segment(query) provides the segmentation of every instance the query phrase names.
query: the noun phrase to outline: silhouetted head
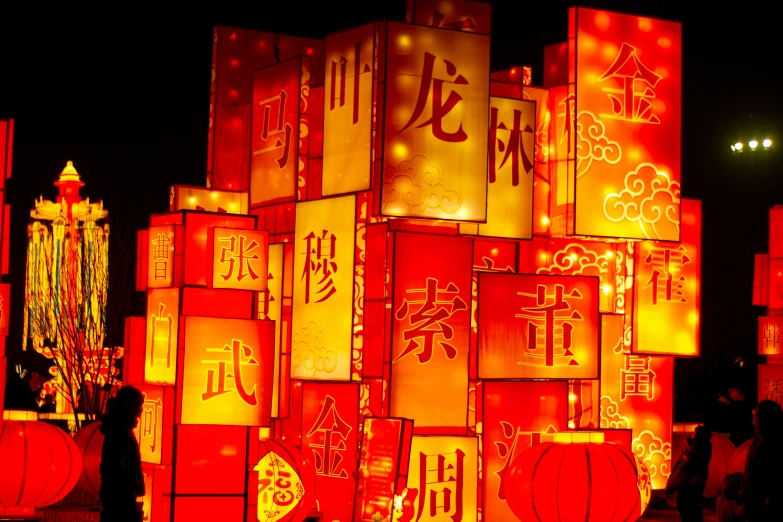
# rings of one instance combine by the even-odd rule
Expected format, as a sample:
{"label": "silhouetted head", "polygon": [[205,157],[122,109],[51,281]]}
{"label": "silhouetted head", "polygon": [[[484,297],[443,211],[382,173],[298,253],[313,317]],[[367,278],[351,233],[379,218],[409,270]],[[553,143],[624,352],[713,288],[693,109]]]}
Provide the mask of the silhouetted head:
{"label": "silhouetted head", "polygon": [[783,436],[783,410],[777,402],[769,400],[764,400],[759,402],[754,412],[753,423],[756,429],[757,434],[764,436],[770,436],[779,437]]}
{"label": "silhouetted head", "polygon": [[739,387],[735,386],[731,386],[728,391],[729,393],[729,398],[733,401],[739,402],[744,400],[744,394]]}
{"label": "silhouetted head", "polygon": [[113,423],[125,428],[135,428],[143,410],[144,397],[141,391],[131,385],[127,385],[122,387],[110,401],[108,405],[108,412],[102,419],[104,424]]}

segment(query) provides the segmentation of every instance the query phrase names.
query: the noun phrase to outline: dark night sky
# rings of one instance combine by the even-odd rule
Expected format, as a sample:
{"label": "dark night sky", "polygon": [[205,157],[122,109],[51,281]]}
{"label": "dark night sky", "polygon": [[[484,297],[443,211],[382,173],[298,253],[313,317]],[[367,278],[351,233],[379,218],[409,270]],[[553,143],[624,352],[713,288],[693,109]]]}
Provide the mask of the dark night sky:
{"label": "dark night sky", "polygon": [[[12,211],[11,276],[13,287],[12,331],[8,346],[12,362],[32,363],[32,355],[19,352],[25,260],[26,223],[35,197],[54,197],[53,181],[70,158],[87,183],[86,195],[103,200],[110,213],[114,233],[133,252],[136,229],[146,226],[149,213],[168,210],[167,187],[175,183],[204,185],[205,177],[212,25],[221,24],[315,38],[376,19],[404,19],[404,0],[386,0],[356,8],[340,7],[337,2],[279,2],[276,7],[230,7],[226,1],[207,10],[189,7],[173,16],[134,3],[132,7],[112,6],[112,14],[90,11],[47,12],[47,21],[38,11],[5,13],[0,22],[0,117],[16,117],[14,175],[7,192]],[[728,145],[741,138],[772,136],[783,144],[780,128],[782,82],[779,59],[772,58],[779,45],[780,23],[762,4],[736,4],[729,9],[713,7],[708,12],[687,2],[592,2],[584,5],[679,21],[684,25],[683,197],[703,199],[702,359],[677,362],[677,393],[688,401],[679,416],[712,399],[728,377],[733,357],[741,355],[754,364],[758,309],[751,306],[753,253],[766,252],[767,207],[783,201],[783,180],[779,150],[732,156]],[[566,40],[568,2],[502,0],[493,2],[492,69],[522,64],[533,65],[536,84],[541,82],[543,45]],[[746,368],[748,395],[755,395],[755,365]]]}

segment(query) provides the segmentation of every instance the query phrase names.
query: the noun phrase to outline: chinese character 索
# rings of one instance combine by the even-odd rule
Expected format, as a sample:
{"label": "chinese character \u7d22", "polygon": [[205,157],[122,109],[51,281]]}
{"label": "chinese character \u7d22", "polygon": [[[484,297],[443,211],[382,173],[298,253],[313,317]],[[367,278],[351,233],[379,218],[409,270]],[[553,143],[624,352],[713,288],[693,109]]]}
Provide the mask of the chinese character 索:
{"label": "chinese character \u7d22", "polygon": [[166,368],[170,368],[173,343],[173,318],[171,314],[164,315],[166,308],[165,304],[161,302],[159,305],[158,315],[152,314],[150,319],[152,320],[152,348],[150,352],[150,367],[154,367],[156,361],[161,362],[165,362]]}
{"label": "chinese character \u7d22", "polygon": [[685,287],[686,279],[681,273],[682,267],[690,262],[690,258],[686,254],[686,249],[681,245],[674,249],[663,247],[652,247],[645,259],[646,264],[652,265],[653,271],[644,289],[652,286],[652,304],[656,305],[659,301],[663,302],[686,303],[686,299],[683,292]]}
{"label": "chinese character \u7d22", "polygon": [[435,519],[444,516],[450,517],[453,522],[461,522],[463,513],[464,463],[465,452],[458,449],[454,453],[430,455],[420,452],[419,458],[420,496],[416,518],[416,522]]}
{"label": "chinese character \u7d22", "polygon": [[583,320],[577,309],[572,311],[569,300],[581,300],[582,296],[576,289],[572,290],[568,295],[564,295],[564,285],[554,285],[554,294],[548,294],[546,285],[537,285],[537,291],[534,295],[518,291],[517,295],[529,298],[535,298],[535,306],[522,308],[522,313],[514,316],[528,320],[528,341],[527,350],[524,356],[530,360],[517,363],[524,366],[542,366],[541,358],[544,366],[548,367],[559,366],[579,366],[571,351],[572,342],[573,322]]}
{"label": "chinese character \u7d22", "polygon": [[[518,186],[520,180],[519,169],[520,157],[525,174],[529,174],[534,167],[525,150],[523,142],[523,133],[534,133],[533,129],[526,124],[524,129],[521,128],[521,111],[514,109],[513,114],[513,126],[509,130],[504,122],[498,122],[498,108],[493,107],[490,111],[489,163],[489,183],[494,183],[496,179],[496,149],[505,153],[499,167],[501,170],[511,156],[512,164],[512,186]],[[498,131],[508,132],[508,139],[504,142],[498,135]]]}
{"label": "chinese character \u7d22", "polygon": [[[405,298],[395,314],[397,320],[402,321],[408,316],[410,328],[403,331],[403,340],[407,342],[405,349],[394,359],[395,363],[420,348],[416,355],[420,363],[426,363],[430,361],[433,355],[434,340],[436,335],[442,337],[438,342],[449,360],[455,359],[457,355],[457,350],[452,344],[445,342],[452,339],[454,335],[454,330],[446,321],[459,311],[468,309],[465,302],[459,295],[459,289],[455,284],[449,283],[445,289],[438,289],[438,280],[434,278],[427,278],[425,289],[419,289],[407,290],[406,293],[420,298],[409,299]],[[412,305],[419,305],[418,310],[411,312]],[[416,339],[421,339],[422,344]]]}
{"label": "chinese character \u7d22", "polygon": [[611,100],[612,106],[612,114],[601,114],[601,117],[641,123],[649,123],[656,124],[660,123],[660,119],[652,113],[652,100],[656,97],[653,90],[662,78],[661,76],[649,69],[639,60],[636,48],[624,42],[614,62],[597,81],[605,81],[611,79],[620,79],[621,87],[617,89],[609,88],[603,88]]}
{"label": "chinese character \u7d22", "polygon": [[[342,465],[344,458],[342,452],[347,449],[346,442],[349,434],[353,428],[342,419],[337,411],[335,399],[328,394],[318,418],[307,434],[308,439],[317,434],[317,439],[309,444],[313,452],[316,471],[318,475],[330,476],[337,478],[348,478],[348,473]],[[349,460],[354,457],[350,455]]]}
{"label": "chinese character \u7d22", "polygon": [[656,374],[650,367],[651,361],[651,357],[642,357],[630,355],[624,355],[624,368],[621,372],[621,400],[625,400],[629,396],[644,396],[649,400],[654,399],[654,381]]}
{"label": "chinese character \u7d22", "polygon": [[[346,97],[346,80],[350,79],[353,85],[352,106],[352,124],[357,124],[359,120],[360,83],[361,75],[371,73],[369,64],[364,63],[364,67],[361,66],[361,44],[357,41],[354,46],[353,59],[353,67],[351,73],[348,73],[347,66],[348,61],[345,56],[341,56],[339,61],[331,60],[330,105],[330,111],[335,110],[336,106],[341,108],[345,105]],[[337,80],[339,75],[339,87]]]}
{"label": "chinese character \u7d22", "polygon": [[[257,406],[256,388],[255,383],[249,393],[243,382],[242,367],[252,365],[257,366],[258,362],[253,356],[253,348],[234,338],[230,345],[226,344],[221,348],[207,348],[206,352],[217,353],[231,353],[231,361],[221,360],[203,360],[202,364],[217,364],[218,370],[211,368],[207,370],[207,391],[202,394],[202,400],[205,401],[232,391],[236,391],[244,402],[251,406]],[[235,384],[234,390],[226,387],[226,380],[233,380]],[[214,381],[217,372],[217,382]]]}
{"label": "chinese character \u7d22", "polygon": [[[304,270],[301,279],[305,281],[305,304],[310,303],[311,298],[317,297],[316,303],[324,302],[336,292],[332,276],[339,268],[334,260],[336,253],[336,236],[323,229],[321,236],[316,236],[315,232],[311,232],[302,240],[306,241]],[[311,284],[313,276],[320,277],[315,283],[319,288],[312,297],[313,288]]]}
{"label": "chinese character \u7d22", "polygon": [[427,126],[432,126],[432,133],[435,138],[447,142],[465,142],[468,137],[462,127],[461,121],[457,131],[450,133],[443,130],[443,120],[456,106],[462,100],[462,96],[452,89],[449,93],[447,99],[443,102],[443,88],[446,83],[454,85],[468,85],[469,83],[462,75],[457,73],[457,67],[451,62],[444,59],[447,76],[455,77],[452,81],[434,78],[434,69],[436,61],[436,57],[430,53],[425,52],[420,85],[416,104],[412,115],[409,121],[399,132],[404,131],[419,120],[427,105],[431,94],[432,116],[415,127],[420,128]]}
{"label": "chinese character \u7d22", "polygon": [[253,239],[247,246],[246,243],[247,237],[243,235],[231,235],[230,237],[224,238],[219,238],[219,242],[228,243],[228,246],[221,247],[221,254],[219,262],[222,264],[228,263],[228,271],[224,274],[220,274],[224,281],[227,281],[233,277],[235,268],[238,264],[236,279],[239,283],[248,275],[252,280],[256,280],[260,277],[253,269],[252,262],[260,262],[261,258],[258,253],[250,254],[255,248],[259,247],[259,243]]}
{"label": "chinese character \u7d22", "polygon": [[[274,151],[282,148],[282,152],[280,157],[276,159],[280,170],[284,169],[288,163],[290,148],[291,135],[293,130],[290,123],[285,123],[287,94],[285,90],[281,90],[279,95],[259,102],[262,107],[264,112],[261,136],[262,144],[263,148],[253,151],[253,155],[259,155]],[[273,106],[277,111],[276,121],[272,122],[272,112]]]}
{"label": "chinese character \u7d22", "polygon": [[154,279],[166,279],[168,270],[169,250],[171,243],[171,238],[167,235],[163,233],[159,233],[156,240],[155,238],[152,242],[154,249],[154,260],[155,264],[154,269]]}

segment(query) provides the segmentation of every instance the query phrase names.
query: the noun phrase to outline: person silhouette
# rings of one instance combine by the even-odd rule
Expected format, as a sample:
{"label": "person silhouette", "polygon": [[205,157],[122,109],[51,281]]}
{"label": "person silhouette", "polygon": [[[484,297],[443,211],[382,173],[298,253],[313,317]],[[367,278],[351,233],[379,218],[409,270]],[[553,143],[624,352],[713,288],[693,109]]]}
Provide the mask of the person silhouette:
{"label": "person silhouette", "polygon": [[742,485],[741,500],[744,505],[746,520],[750,522],[783,520],[783,503],[780,496],[783,491],[783,481],[780,474],[780,469],[783,464],[783,410],[779,403],[769,400],[762,400],[758,404],[754,414],[753,422],[756,430],[756,434],[748,451]]}
{"label": "person silhouette", "polygon": [[142,514],[136,498],[145,494],[140,451],[133,429],[137,426],[143,409],[144,397],[138,389],[132,386],[127,385],[122,387],[110,401],[107,413],[101,417],[102,424],[100,430],[104,437],[100,469],[102,481],[100,491],[102,509],[100,518],[101,522],[141,522]]}

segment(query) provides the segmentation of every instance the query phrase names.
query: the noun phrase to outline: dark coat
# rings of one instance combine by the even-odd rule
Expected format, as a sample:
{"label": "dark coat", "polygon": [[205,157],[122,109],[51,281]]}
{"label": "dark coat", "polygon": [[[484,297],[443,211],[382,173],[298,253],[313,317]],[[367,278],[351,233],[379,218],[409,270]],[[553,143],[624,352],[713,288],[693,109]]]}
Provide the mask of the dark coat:
{"label": "dark coat", "polygon": [[771,521],[783,520],[783,503],[780,498],[783,493],[783,481],[781,477],[781,466],[783,466],[783,450],[780,446],[780,442],[758,434],[754,439],[748,452],[743,480],[742,493],[742,503],[745,507],[746,520],[753,522],[758,521]]}
{"label": "dark coat", "polygon": [[143,476],[139,446],[132,429],[114,421],[109,417],[104,417],[104,421],[100,429],[105,436],[102,451],[102,458],[100,468],[102,482],[100,492],[100,496],[102,507],[101,522],[137,522],[141,520],[141,515],[137,513],[136,502],[137,497],[145,494]]}

